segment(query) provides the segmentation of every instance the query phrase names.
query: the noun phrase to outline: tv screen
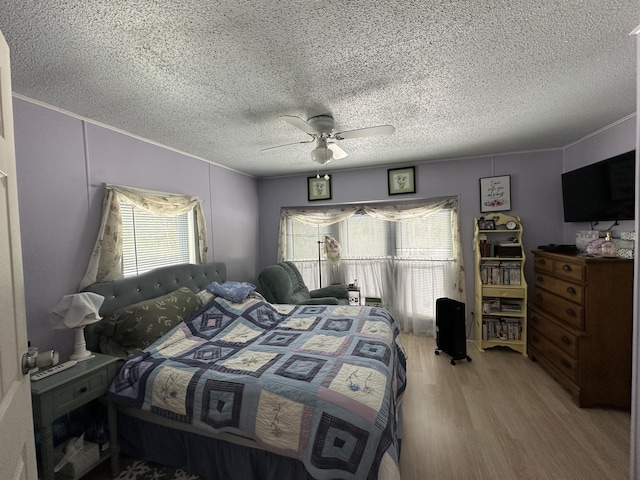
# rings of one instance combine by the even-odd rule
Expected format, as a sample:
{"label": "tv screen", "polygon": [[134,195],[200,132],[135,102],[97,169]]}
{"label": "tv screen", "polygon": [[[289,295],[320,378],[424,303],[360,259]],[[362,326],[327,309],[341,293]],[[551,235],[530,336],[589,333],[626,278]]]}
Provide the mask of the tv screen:
{"label": "tv screen", "polygon": [[635,198],[635,150],[562,174],[562,185],[564,216],[565,222],[590,222],[601,221],[634,220]]}

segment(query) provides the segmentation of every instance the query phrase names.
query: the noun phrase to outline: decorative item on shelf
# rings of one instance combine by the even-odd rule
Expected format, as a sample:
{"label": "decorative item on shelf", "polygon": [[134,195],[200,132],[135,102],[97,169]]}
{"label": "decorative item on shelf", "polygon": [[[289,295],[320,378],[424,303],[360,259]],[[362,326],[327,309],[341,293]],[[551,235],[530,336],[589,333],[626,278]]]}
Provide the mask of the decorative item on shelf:
{"label": "decorative item on shelf", "polygon": [[480,178],[480,194],[481,212],[502,211],[506,211],[511,210],[510,177],[510,175],[503,176]]}
{"label": "decorative item on shelf", "polygon": [[495,230],[496,228],[495,219],[491,218],[480,217],[478,220],[478,226],[479,230]]}
{"label": "decorative item on shelf", "polygon": [[75,336],[74,351],[70,358],[71,360],[82,361],[93,357],[93,355],[86,347],[86,343],[84,335],[84,330],[85,326],[96,322],[100,320],[99,309],[104,301],[104,297],[100,295],[90,292],[83,292],[64,296],[55,307],[51,310],[50,315],[54,321],[56,329],[68,328],[75,330]]}
{"label": "decorative item on shelf", "polygon": [[617,248],[615,244],[612,240],[610,231],[607,230],[605,240],[601,246],[601,253],[603,257],[617,257]]}
{"label": "decorative item on shelf", "polygon": [[416,193],[415,182],[415,167],[410,167],[395,169],[388,169],[388,194],[392,195],[410,193]]}

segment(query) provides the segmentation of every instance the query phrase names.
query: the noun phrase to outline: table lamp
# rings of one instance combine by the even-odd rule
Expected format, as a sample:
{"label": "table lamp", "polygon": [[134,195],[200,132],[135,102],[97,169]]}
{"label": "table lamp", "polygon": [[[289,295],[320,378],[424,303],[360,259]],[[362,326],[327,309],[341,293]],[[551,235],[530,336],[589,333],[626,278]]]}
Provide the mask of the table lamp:
{"label": "table lamp", "polygon": [[64,296],[50,312],[51,317],[55,322],[55,329],[69,328],[75,330],[75,336],[74,351],[70,358],[71,360],[82,361],[86,360],[94,356],[86,347],[86,343],[84,333],[85,326],[96,322],[100,320],[99,309],[104,301],[104,297],[100,295],[90,292],[83,292]]}

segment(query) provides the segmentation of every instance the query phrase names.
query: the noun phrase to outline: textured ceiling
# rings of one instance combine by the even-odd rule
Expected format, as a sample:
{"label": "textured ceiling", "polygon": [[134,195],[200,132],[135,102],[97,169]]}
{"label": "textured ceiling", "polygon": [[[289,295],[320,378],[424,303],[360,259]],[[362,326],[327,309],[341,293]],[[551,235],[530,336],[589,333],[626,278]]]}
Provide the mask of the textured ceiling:
{"label": "textured ceiling", "polygon": [[327,164],[330,170],[561,147],[635,112],[635,39],[628,34],[640,21],[640,3],[636,0],[460,0],[337,1],[289,0],[225,1],[163,0],[0,0],[0,27],[12,51],[13,92],[230,168],[260,177],[315,172],[317,165],[310,160],[311,143],[261,152],[261,148],[307,140],[308,135],[277,118],[281,115],[311,116],[331,113],[339,131],[384,124],[393,124],[397,131],[390,136],[342,140],[339,144],[350,156]]}

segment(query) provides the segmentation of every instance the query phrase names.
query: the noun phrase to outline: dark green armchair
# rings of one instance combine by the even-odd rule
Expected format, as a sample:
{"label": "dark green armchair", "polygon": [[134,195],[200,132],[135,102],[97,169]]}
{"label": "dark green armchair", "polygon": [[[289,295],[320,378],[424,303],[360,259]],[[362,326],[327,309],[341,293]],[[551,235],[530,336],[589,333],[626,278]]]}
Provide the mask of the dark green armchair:
{"label": "dark green armchair", "polygon": [[349,305],[348,285],[333,285],[310,291],[306,286],[299,271],[293,262],[286,261],[265,268],[259,273],[258,278],[260,286],[260,292],[268,302],[282,304]]}

